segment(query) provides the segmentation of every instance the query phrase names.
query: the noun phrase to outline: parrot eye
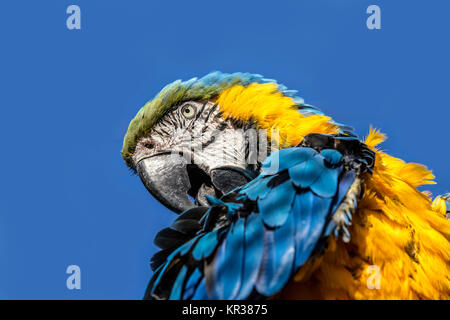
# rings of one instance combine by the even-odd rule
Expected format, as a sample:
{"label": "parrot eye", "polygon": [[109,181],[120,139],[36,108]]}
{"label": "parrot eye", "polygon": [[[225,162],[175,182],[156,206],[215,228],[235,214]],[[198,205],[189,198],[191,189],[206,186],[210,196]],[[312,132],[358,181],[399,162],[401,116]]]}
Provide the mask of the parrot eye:
{"label": "parrot eye", "polygon": [[189,119],[193,118],[196,112],[196,108],[192,105],[191,104],[187,104],[182,108],[181,112],[184,117],[188,119]]}

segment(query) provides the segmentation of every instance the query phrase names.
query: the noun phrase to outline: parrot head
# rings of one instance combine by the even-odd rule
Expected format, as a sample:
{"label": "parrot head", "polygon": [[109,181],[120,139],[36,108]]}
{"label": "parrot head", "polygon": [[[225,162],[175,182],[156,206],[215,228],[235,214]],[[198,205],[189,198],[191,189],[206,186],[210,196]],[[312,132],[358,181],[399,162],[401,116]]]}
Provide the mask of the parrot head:
{"label": "parrot head", "polygon": [[195,78],[184,82],[178,80],[166,86],[151,100],[142,107],[131,122],[125,136],[121,153],[126,165],[137,173],[148,190],[156,199],[172,211],[179,213],[195,206],[208,205],[207,195],[218,197],[251,180],[259,171],[263,160],[274,150],[297,145],[309,133],[332,134],[344,129],[313,107],[305,104],[301,98],[295,96],[296,91],[289,90],[284,86],[271,79],[267,79],[258,74],[213,72],[199,79]]}

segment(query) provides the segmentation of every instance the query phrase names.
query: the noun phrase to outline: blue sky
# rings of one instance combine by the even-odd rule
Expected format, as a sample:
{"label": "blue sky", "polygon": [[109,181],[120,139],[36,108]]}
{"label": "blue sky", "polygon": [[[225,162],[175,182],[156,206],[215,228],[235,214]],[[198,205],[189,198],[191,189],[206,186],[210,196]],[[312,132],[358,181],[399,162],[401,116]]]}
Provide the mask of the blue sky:
{"label": "blue sky", "polygon": [[[368,1],[360,0],[270,1],[110,1],[64,0],[28,1],[3,1],[0,5],[0,131],[2,139],[0,179],[0,299],[141,299],[151,274],[148,261],[156,249],[152,242],[155,233],[175,217],[150,196],[137,178],[128,171],[120,156],[121,145],[128,123],[142,105],[170,81],[203,75],[216,69],[226,72],[244,71],[263,74],[297,90],[308,103],[318,106],[336,120],[353,126],[359,135],[364,136],[372,124],[390,136],[383,149],[408,161],[423,163],[432,168],[437,177],[438,185],[426,188],[435,193],[450,191],[450,170],[448,164],[448,144],[450,51],[448,15],[450,4],[444,1]],[[66,7],[75,3],[81,7],[81,30],[67,30],[66,25]],[[81,267],[81,290],[67,290],[65,269],[73,263]],[[365,10],[372,3],[381,7],[381,30],[367,30]]]}

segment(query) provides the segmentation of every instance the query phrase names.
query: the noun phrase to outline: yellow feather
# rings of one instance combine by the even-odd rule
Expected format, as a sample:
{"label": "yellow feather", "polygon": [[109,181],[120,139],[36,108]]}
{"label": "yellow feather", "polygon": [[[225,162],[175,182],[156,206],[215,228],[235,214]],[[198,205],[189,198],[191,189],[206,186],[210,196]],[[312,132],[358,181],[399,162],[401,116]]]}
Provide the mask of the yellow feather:
{"label": "yellow feather", "polygon": [[442,216],[444,216],[446,215],[446,211],[450,208],[447,208],[445,200],[441,197],[439,196],[435,198],[432,203],[432,209]]}
{"label": "yellow feather", "polygon": [[266,83],[262,84],[254,83],[246,87],[237,85],[223,91],[215,101],[219,106],[224,118],[232,118],[241,120],[245,122],[253,120],[257,123],[259,129],[267,129],[269,138],[272,136],[270,130],[274,129],[278,131],[280,141],[279,142],[280,147],[287,147],[296,145],[301,142],[304,136],[313,132],[330,134],[337,133],[338,127],[330,122],[331,118],[320,115],[305,116],[298,112],[295,101],[290,97],[284,96],[281,92],[277,91],[277,85],[274,83]]}

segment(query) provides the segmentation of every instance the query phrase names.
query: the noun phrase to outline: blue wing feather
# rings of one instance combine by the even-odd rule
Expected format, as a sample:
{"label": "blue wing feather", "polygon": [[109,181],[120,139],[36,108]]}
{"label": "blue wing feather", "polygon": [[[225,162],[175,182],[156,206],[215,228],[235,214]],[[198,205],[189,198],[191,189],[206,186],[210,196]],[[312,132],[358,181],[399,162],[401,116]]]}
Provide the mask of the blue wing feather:
{"label": "blue wing feather", "polygon": [[239,299],[246,299],[252,291],[257,278],[260,265],[263,253],[264,227],[260,215],[251,215],[247,218],[245,232],[245,255],[243,263],[242,284],[239,292],[236,298]]}
{"label": "blue wing feather", "polygon": [[310,187],[313,192],[319,197],[328,198],[334,197],[336,194],[338,183],[338,178],[342,168],[328,169],[330,168],[323,168],[320,176]]}
{"label": "blue wing feather", "polygon": [[199,283],[202,279],[203,278],[203,274],[201,272],[198,268],[195,268],[195,269],[189,277],[186,283],[184,292],[183,297],[184,300],[192,298]]}
{"label": "blue wing feather", "polygon": [[296,165],[288,169],[289,175],[295,185],[301,188],[307,188],[317,180],[326,168],[324,165],[323,158],[316,153],[316,154],[310,156],[306,161]]}
{"label": "blue wing feather", "polygon": [[292,206],[294,197],[296,193],[291,181],[289,180],[272,189],[265,198],[258,200],[258,205],[262,219],[263,219],[264,223],[270,227],[275,228],[283,225],[288,217]]}
{"label": "blue wing feather", "polygon": [[197,243],[196,244],[192,252],[192,255],[195,260],[201,260],[207,258],[212,254],[218,243],[218,230],[214,230],[214,231],[207,233],[201,237]]}
{"label": "blue wing feather", "polygon": [[325,158],[326,161],[332,165],[336,165],[337,164],[341,161],[342,157],[342,154],[336,150],[332,149],[325,149],[321,151],[321,155]]}
{"label": "blue wing feather", "polygon": [[284,287],[291,275],[295,256],[294,227],[294,220],[291,214],[288,219],[280,228],[273,230],[265,230],[264,237],[264,245],[263,258],[258,279],[256,285],[258,292],[266,296],[271,296],[279,291],[283,287]]}
{"label": "blue wing feather", "polygon": [[[338,188],[336,197],[335,201],[331,210],[331,212],[334,212],[342,201],[345,196],[347,193],[351,185],[354,181],[356,177],[356,173],[353,171],[347,171],[342,174]],[[354,203],[355,208],[356,207],[356,203]]]}
{"label": "blue wing feather", "polygon": [[186,266],[182,266],[182,267],[172,288],[169,300],[179,300],[182,296],[182,288],[188,269]]}
{"label": "blue wing feather", "polygon": [[271,190],[271,189],[268,185],[269,179],[268,181],[268,177],[264,177],[260,176],[255,179],[257,181],[252,181],[250,182],[246,185],[239,191],[241,194],[245,194],[250,200],[255,201],[255,200],[264,198]]}
{"label": "blue wing feather", "polygon": [[244,233],[245,219],[241,218],[232,224],[224,241],[220,246],[215,259],[213,282],[209,284],[212,288],[212,296],[214,299],[227,300],[233,299],[237,294],[240,288],[241,282],[242,266],[244,259]]}
{"label": "blue wing feather", "polygon": [[165,271],[170,265],[173,259],[178,255],[189,250],[195,240],[195,238],[194,238],[184,244],[172,252],[168,257],[165,264],[161,266],[161,270],[158,274],[157,278],[156,279],[153,283],[153,288],[156,288],[164,275],[165,275]]}
{"label": "blue wing feather", "polygon": [[263,175],[273,175],[287,169],[291,168],[297,164],[305,161],[317,153],[314,149],[308,148],[287,148],[271,154],[262,164],[261,173]]}
{"label": "blue wing feather", "polygon": [[296,260],[295,264],[298,269],[310,256],[320,236],[326,221],[326,218],[328,214],[330,199],[325,199],[317,197],[312,192],[306,192],[302,194],[298,195],[297,194],[294,212],[296,222],[296,231],[295,235],[296,249]]}
{"label": "blue wing feather", "polygon": [[203,278],[197,287],[194,294],[192,298],[192,300],[209,300],[209,296],[206,290],[205,282],[205,278]]}

